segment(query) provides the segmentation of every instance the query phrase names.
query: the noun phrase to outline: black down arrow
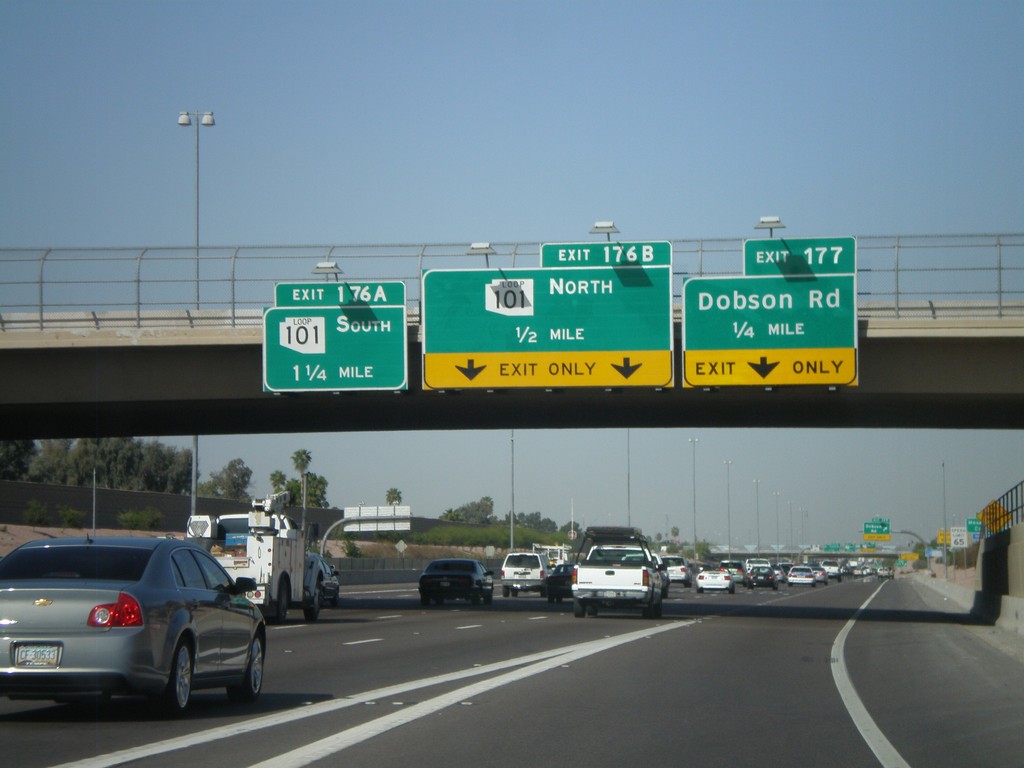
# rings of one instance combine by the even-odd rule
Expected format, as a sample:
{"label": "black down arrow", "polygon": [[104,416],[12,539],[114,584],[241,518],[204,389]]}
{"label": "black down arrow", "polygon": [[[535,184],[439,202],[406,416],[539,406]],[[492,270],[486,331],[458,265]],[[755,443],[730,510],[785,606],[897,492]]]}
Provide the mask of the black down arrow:
{"label": "black down arrow", "polygon": [[487,367],[485,366],[476,367],[474,359],[468,359],[466,367],[460,366],[455,366],[467,379],[471,381]]}
{"label": "black down arrow", "polygon": [[642,366],[642,364],[632,365],[631,366],[629,357],[624,357],[622,365],[612,364],[612,367],[616,369],[623,377],[627,379]]}
{"label": "black down arrow", "polygon": [[779,363],[777,362],[768,363],[766,356],[761,356],[759,363],[748,363],[748,365],[764,379],[776,368]]}

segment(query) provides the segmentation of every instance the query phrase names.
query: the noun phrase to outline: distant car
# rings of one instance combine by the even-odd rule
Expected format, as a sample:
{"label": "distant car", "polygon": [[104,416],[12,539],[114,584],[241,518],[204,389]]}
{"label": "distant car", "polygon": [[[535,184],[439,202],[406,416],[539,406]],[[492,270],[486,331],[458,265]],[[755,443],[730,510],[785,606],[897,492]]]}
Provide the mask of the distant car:
{"label": "distant car", "polygon": [[799,565],[794,565],[789,570],[787,576],[787,581],[790,586],[799,585],[809,585],[813,587],[817,586],[817,580],[813,571],[809,566]]}
{"label": "distant car", "polygon": [[809,563],[808,565],[814,573],[816,582],[828,585],[829,581],[828,574],[824,566],[819,563]]}
{"label": "distant car", "polygon": [[67,701],[84,698],[103,700],[113,695],[146,695],[160,701],[166,712],[177,715],[187,709],[195,689],[225,687],[231,701],[255,701],[262,690],[267,631],[260,611],[245,595],[258,587],[252,578],[233,579],[208,552],[190,542],[167,538],[92,538],[44,539],[23,544],[0,561],[0,654],[5,668],[0,676],[0,695],[16,698]]}
{"label": "distant car", "polygon": [[893,574],[893,569],[888,566],[879,566],[877,569],[876,575],[881,578],[892,578]]}
{"label": "distant car", "polygon": [[763,558],[748,558],[744,563],[744,571],[749,574],[752,569],[759,566],[771,567],[771,563],[769,559]]}
{"label": "distant car", "polygon": [[547,560],[537,553],[529,552],[512,552],[507,554],[501,568],[502,593],[503,597],[515,596],[521,591],[538,591],[543,598],[546,594],[545,580]]}
{"label": "distant car", "polygon": [[738,560],[724,560],[720,562],[720,567],[726,568],[732,576],[732,581],[734,585],[744,586],[746,582],[746,575],[744,563]]}
{"label": "distant car", "polygon": [[[320,554],[308,552],[306,556],[305,590],[311,596],[316,596],[316,600],[309,600],[311,607],[304,610],[308,613],[313,612],[314,608],[325,603],[337,607],[340,594],[340,583],[338,577],[338,571]],[[307,615],[307,619],[311,618]]]}
{"label": "distant car", "polygon": [[470,559],[444,558],[432,561],[421,574],[418,587],[421,605],[426,606],[432,602],[438,606],[450,599],[468,600],[473,605],[483,604],[491,605],[493,597],[493,571],[488,570],[478,561]]}
{"label": "distant car", "polygon": [[770,566],[756,566],[747,573],[747,587],[752,590],[756,587],[769,587],[777,591],[778,589],[778,581],[776,577],[774,569]]}
{"label": "distant car", "polygon": [[842,569],[839,560],[822,560],[821,565],[825,570],[828,578],[837,580],[837,582],[842,582]]}
{"label": "distant car", "polygon": [[661,558],[666,565],[671,583],[681,583],[684,587],[688,588],[692,586],[692,572],[689,564],[685,557],[674,555],[667,555]]}
{"label": "distant car", "polygon": [[667,566],[662,556],[652,552],[652,556],[656,568],[658,577],[660,581],[660,589],[662,598],[668,597],[671,581]]}
{"label": "distant car", "polygon": [[560,602],[565,598],[572,599],[573,595],[572,590],[573,565],[569,563],[556,564],[546,578],[546,592],[548,602]]}
{"label": "distant car", "polygon": [[716,568],[712,566],[705,569],[697,575],[696,590],[698,593],[702,593],[706,590],[727,590],[730,594],[735,593],[735,585],[732,574],[729,569],[722,567]]}

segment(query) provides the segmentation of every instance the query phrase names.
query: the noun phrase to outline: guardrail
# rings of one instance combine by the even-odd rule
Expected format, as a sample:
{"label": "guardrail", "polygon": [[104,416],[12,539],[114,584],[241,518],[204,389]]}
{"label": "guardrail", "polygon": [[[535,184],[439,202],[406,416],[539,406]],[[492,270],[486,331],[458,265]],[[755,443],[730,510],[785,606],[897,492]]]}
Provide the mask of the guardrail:
{"label": "guardrail", "polygon": [[[487,254],[471,253],[467,244],[315,245],[101,248],[0,248],[0,332],[23,330],[52,330],[112,327],[260,327],[263,308],[273,304],[274,283],[316,281],[324,278],[311,270],[322,262],[334,262],[341,273],[323,276],[347,282],[405,281],[411,322],[419,321],[421,273],[426,269],[538,267],[540,242],[491,243]],[[965,234],[957,235],[857,236],[857,275],[858,309],[861,316],[944,318],[1024,317],[1024,234]],[[691,276],[742,275],[743,239],[673,239],[673,300],[681,302],[683,281]]]}

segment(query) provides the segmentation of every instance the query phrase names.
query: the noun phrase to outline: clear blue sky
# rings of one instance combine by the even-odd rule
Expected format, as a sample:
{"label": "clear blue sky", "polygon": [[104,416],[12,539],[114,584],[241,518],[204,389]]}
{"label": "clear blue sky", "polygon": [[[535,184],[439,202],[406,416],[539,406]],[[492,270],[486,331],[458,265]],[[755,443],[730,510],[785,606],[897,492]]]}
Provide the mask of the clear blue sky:
{"label": "clear blue sky", "polygon": [[[0,2],[0,246],[188,245],[194,239],[194,131],[175,125],[179,110],[215,111],[217,126],[201,132],[201,219],[204,245],[581,240],[595,219],[612,219],[629,239],[750,236],[758,215],[780,214],[792,236],[1021,232],[1024,194],[1024,4],[1016,2],[423,2]],[[875,513],[923,533],[941,526],[943,461],[949,517],[971,514],[1024,477],[1024,438],[1019,431],[632,430],[627,474],[625,430],[516,433],[516,509],[568,520],[570,504],[585,522],[625,522],[628,484],[631,520],[652,532],[673,524],[692,532],[690,437],[697,437],[698,535],[725,540],[725,459],[730,459],[733,541],[755,540],[755,478],[760,480],[761,539],[774,541],[776,490],[787,539],[789,503],[806,510],[805,541],[848,540]],[[378,503],[392,485],[425,517],[488,494],[502,513],[512,504],[508,432],[207,437],[200,442],[203,474],[241,456],[255,471],[257,493],[298,447],[310,449],[334,504]]]}

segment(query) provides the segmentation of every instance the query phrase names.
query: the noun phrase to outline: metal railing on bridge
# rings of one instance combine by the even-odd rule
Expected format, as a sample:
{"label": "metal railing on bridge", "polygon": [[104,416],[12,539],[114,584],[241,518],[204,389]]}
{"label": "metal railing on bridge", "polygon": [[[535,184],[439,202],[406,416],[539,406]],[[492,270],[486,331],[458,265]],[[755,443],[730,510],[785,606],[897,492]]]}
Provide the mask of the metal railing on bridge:
{"label": "metal railing on bridge", "polygon": [[[143,327],[260,327],[264,307],[273,305],[274,283],[323,280],[311,270],[322,262],[334,262],[342,274],[325,276],[347,282],[405,281],[410,321],[417,322],[420,306],[420,276],[425,269],[538,267],[540,242],[491,243],[486,253],[471,253],[468,244],[316,245],[99,248],[0,248],[0,331]],[[956,235],[857,236],[857,274],[858,312],[861,317],[920,318],[993,318],[1024,317],[1024,234],[966,234]],[[680,303],[683,283],[688,277],[742,275],[743,239],[672,239],[674,301]]]}

